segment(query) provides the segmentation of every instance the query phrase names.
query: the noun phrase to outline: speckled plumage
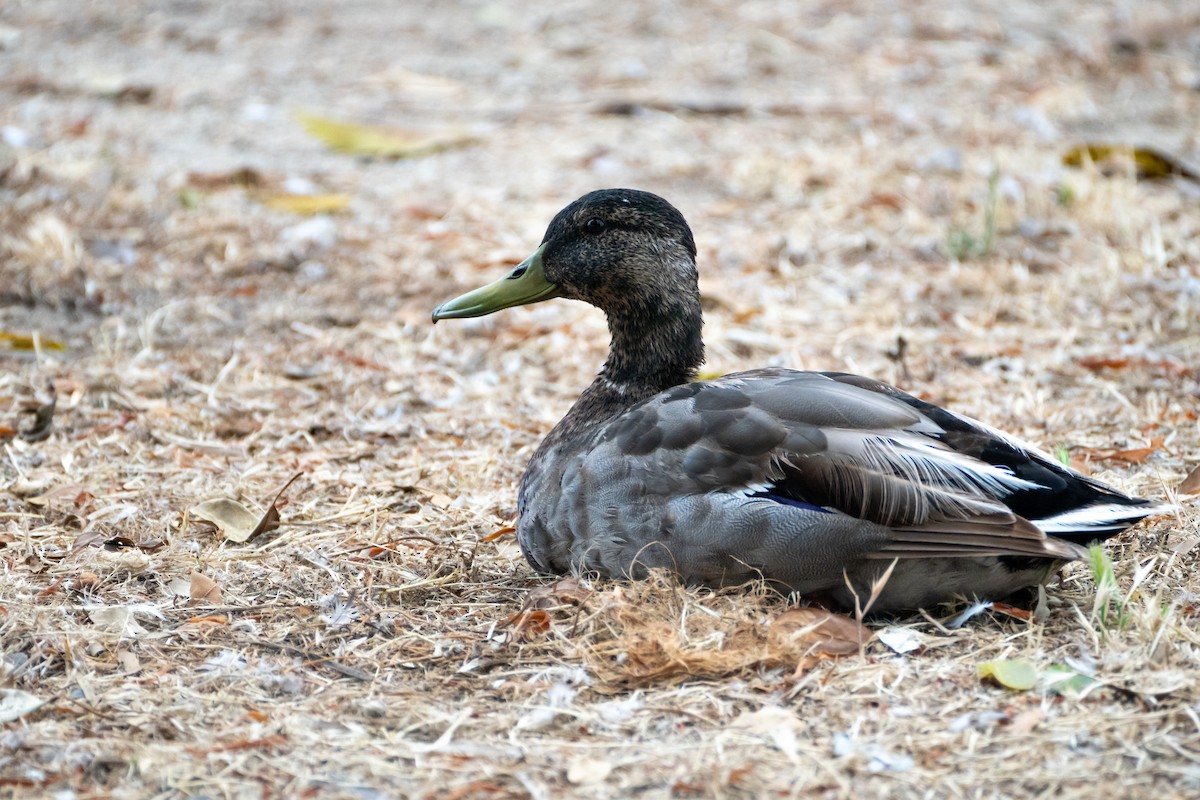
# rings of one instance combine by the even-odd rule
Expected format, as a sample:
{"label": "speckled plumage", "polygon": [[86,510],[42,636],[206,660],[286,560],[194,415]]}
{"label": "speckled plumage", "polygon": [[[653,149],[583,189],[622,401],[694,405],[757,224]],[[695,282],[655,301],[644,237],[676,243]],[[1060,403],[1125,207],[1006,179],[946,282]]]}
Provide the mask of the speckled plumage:
{"label": "speckled plumage", "polygon": [[518,539],[533,567],[551,573],[582,571],[635,579],[656,566],[673,570],[687,581],[717,585],[762,578],[804,594],[818,593],[845,607],[870,594],[872,580],[893,568],[875,609],[912,609],[962,597],[997,598],[1043,580],[1056,564],[1085,555],[1084,544],[1115,534],[1163,507],[1117,492],[986,426],[918,400],[878,381],[843,374],[760,369],[700,382],[691,381],[704,356],[693,237],[680,212],[653,194],[621,189],[589,193],[557,214],[537,254],[551,295],[587,301],[607,312],[612,341],[609,357],[597,377],[532,457],[520,485]]}

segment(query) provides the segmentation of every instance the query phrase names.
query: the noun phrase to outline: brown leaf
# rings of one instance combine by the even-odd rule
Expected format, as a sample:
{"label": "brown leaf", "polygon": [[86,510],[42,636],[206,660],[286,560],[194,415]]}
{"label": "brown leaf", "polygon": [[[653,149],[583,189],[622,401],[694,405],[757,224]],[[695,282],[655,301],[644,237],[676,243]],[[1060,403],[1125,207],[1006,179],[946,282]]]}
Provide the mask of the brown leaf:
{"label": "brown leaf", "polygon": [[243,167],[227,173],[199,173],[193,172],[188,174],[187,181],[190,186],[209,191],[229,187],[256,188],[262,186],[264,182],[262,175],[255,169],[248,167]]}
{"label": "brown leaf", "polygon": [[106,550],[113,551],[130,548],[135,548],[147,552],[154,552],[165,546],[165,542],[158,539],[135,541],[127,537],[121,536],[115,536],[104,541],[103,545]]}
{"label": "brown leaf", "polygon": [[1130,358],[1105,356],[1086,356],[1078,359],[1078,363],[1082,366],[1093,371],[1098,371],[1104,369],[1123,369],[1129,367],[1131,363]]}
{"label": "brown leaf", "polygon": [[200,573],[193,571],[190,575],[189,605],[196,605],[206,604],[217,605],[222,602],[222,591],[215,581]]}
{"label": "brown leaf", "polygon": [[109,535],[102,531],[94,530],[85,531],[77,536],[72,545],[72,552],[77,551],[87,547],[102,547],[107,539]]}
{"label": "brown leaf", "polygon": [[1200,465],[1197,465],[1180,484],[1177,491],[1182,494],[1196,494],[1200,493]]}
{"label": "brown leaf", "polygon": [[31,427],[20,432],[21,438],[28,442],[34,442],[41,441],[49,437],[56,406],[57,397],[52,391],[50,399],[26,412],[34,414],[34,421]]}
{"label": "brown leaf", "polygon": [[47,597],[57,593],[63,582],[64,578],[60,576],[50,585],[37,593],[36,598],[42,598]]}
{"label": "brown leaf", "polygon": [[283,493],[302,473],[296,473],[281,488],[261,518],[257,518],[239,502],[226,498],[218,498],[200,503],[191,509],[191,515],[215,526],[225,538],[238,543],[248,542],[263,533],[278,528],[280,523],[279,503]]}
{"label": "brown leaf", "polygon": [[551,625],[551,616],[547,611],[539,609],[523,609],[504,620],[501,624],[506,627],[512,627],[516,633],[529,634],[539,634],[548,631]]}
{"label": "brown leaf", "polygon": [[592,591],[577,578],[567,577],[556,581],[552,584],[536,587],[530,591],[526,603],[526,608],[550,609],[568,604],[581,605],[591,597]]}
{"label": "brown leaf", "polygon": [[50,507],[54,501],[70,498],[77,509],[95,497],[80,483],[62,485],[36,495],[26,498],[26,502],[32,505],[40,507]]}
{"label": "brown leaf", "polygon": [[1033,612],[1007,603],[997,601],[992,603],[992,610],[1019,620],[1028,622],[1033,619]]}
{"label": "brown leaf", "polygon": [[816,608],[802,607],[787,610],[774,619],[769,628],[769,639],[773,650],[798,652],[831,656],[847,655],[859,652],[860,648],[870,640],[872,633],[853,618]]}
{"label": "brown leaf", "polygon": [[264,532],[278,528],[280,523],[279,503],[284,491],[297,479],[304,473],[298,472],[289,479],[278,492],[257,526],[249,534],[248,539],[252,539]]}
{"label": "brown leaf", "polygon": [[1164,436],[1153,437],[1148,447],[1135,448],[1113,451],[1104,451],[1088,450],[1094,457],[1106,460],[1114,460],[1132,464],[1139,464],[1145,461],[1154,453],[1163,447]]}
{"label": "brown leaf", "polygon": [[516,634],[540,634],[549,630],[553,621],[552,612],[571,606],[582,606],[593,593],[577,578],[567,577],[548,585],[535,587],[528,594],[523,608],[503,621],[502,625],[513,628]]}
{"label": "brown leaf", "polygon": [[506,536],[514,535],[516,532],[516,528],[510,525],[507,525],[481,538],[481,542],[494,542]]}
{"label": "brown leaf", "polygon": [[1023,711],[1012,718],[1007,728],[1012,734],[1021,736],[1029,734],[1044,718],[1044,712],[1039,708],[1033,708]]}

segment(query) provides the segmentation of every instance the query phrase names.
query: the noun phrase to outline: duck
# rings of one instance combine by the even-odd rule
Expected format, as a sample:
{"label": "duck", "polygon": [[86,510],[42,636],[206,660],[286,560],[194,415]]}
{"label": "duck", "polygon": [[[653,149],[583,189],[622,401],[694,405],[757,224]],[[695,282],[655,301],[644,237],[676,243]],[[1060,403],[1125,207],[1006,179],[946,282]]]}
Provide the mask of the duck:
{"label": "duck", "polygon": [[608,356],[595,378],[537,447],[519,482],[516,531],[522,552],[535,572],[636,580],[666,569],[687,584],[720,587],[759,582],[841,609],[908,612],[966,600],[993,601],[1044,583],[1064,563],[1086,558],[1090,547],[1171,506],[1123,493],[1066,466],[1025,442],[876,380],[851,374],[766,367],[697,381],[704,355],[702,310],[693,234],[681,211],[654,193],[622,188],[590,191],[554,216],[534,253],[497,281],[436,306],[432,321],[487,315],[511,307],[561,298],[583,301],[605,312],[611,339]]}

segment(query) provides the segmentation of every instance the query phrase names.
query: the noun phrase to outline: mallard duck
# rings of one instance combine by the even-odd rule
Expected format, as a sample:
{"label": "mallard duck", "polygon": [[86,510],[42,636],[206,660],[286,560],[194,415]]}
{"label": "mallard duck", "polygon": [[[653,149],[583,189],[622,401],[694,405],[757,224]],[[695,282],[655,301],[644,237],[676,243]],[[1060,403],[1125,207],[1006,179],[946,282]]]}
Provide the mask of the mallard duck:
{"label": "mallard duck", "polygon": [[432,320],[481,316],[503,309],[560,297],[581,300],[606,312],[611,338],[610,353],[598,375],[535,451],[519,485],[517,536],[531,567],[542,573],[579,572],[638,579],[654,568],[670,569],[690,584],[727,585],[762,579],[848,609],[866,601],[875,583],[886,577],[873,606],[876,611],[912,610],[958,599],[997,599],[1042,582],[1061,563],[1087,556],[1086,544],[1108,538],[1166,507],[1115,490],[1064,466],[1026,443],[869,378],[842,373],[763,368],[695,381],[704,353],[694,237],[682,214],[664,199],[642,190],[614,189],[588,193],[556,214],[536,252],[500,280],[441,304]]}

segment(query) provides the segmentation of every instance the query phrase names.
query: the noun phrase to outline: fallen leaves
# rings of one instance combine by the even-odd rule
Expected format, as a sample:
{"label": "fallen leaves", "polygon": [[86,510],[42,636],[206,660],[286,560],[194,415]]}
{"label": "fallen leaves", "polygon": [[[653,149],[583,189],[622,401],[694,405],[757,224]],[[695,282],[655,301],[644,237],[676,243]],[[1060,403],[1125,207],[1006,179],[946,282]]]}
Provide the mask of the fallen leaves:
{"label": "fallen leaves", "polygon": [[52,424],[57,404],[57,395],[51,390],[49,399],[32,407],[25,409],[26,413],[34,414],[34,420],[31,426],[19,432],[22,439],[28,442],[36,442],[44,440],[50,436]]}
{"label": "fallen leaves", "polygon": [[218,498],[202,502],[190,510],[191,516],[213,525],[226,539],[238,543],[242,543],[250,541],[263,533],[274,530],[280,526],[280,499],[286,489],[303,473],[296,473],[283,485],[261,517],[257,517],[238,501],[226,498]]}
{"label": "fallen leaves", "polygon": [[582,785],[599,784],[608,778],[613,769],[612,763],[606,760],[586,757],[581,757],[572,760],[568,766],[566,776],[569,783],[576,785]]}
{"label": "fallen leaves", "polygon": [[345,194],[300,194],[286,193],[264,197],[262,202],[268,207],[302,215],[314,215],[324,213],[334,213],[347,209],[350,203],[350,196]]}
{"label": "fallen leaves", "polygon": [[1169,358],[1152,358],[1144,357],[1105,355],[1099,354],[1077,358],[1077,362],[1081,366],[1094,372],[1106,370],[1153,369],[1172,377],[1185,377],[1196,371],[1194,367]]}
{"label": "fallen leaves", "polygon": [[504,626],[512,629],[514,635],[527,637],[547,632],[552,625],[553,613],[568,608],[581,608],[592,595],[592,590],[577,578],[570,577],[558,580],[551,584],[537,587],[531,590],[522,609],[502,622]]}
{"label": "fallen leaves", "polygon": [[1131,464],[1139,464],[1145,461],[1158,450],[1163,449],[1165,440],[1163,436],[1154,436],[1148,446],[1114,450],[1103,450],[1092,448],[1084,448],[1084,452],[1092,459],[1115,461]]}
{"label": "fallen leaves", "polygon": [[1200,465],[1196,465],[1179,485],[1178,490],[1179,494],[1200,494]]}
{"label": "fallen leaves", "polygon": [[769,653],[772,659],[788,664],[794,663],[797,674],[804,672],[823,658],[851,655],[860,652],[872,636],[871,632],[853,618],[816,608],[802,607],[786,610],[772,621],[768,630]]}
{"label": "fallen leaves", "polygon": [[613,603],[605,608],[613,617],[614,638],[596,645],[589,651],[594,671],[604,680],[621,686],[644,685],[678,679],[717,679],[752,669],[783,669],[795,679],[825,660],[860,653],[871,633],[851,618],[814,608],[795,608],[782,612],[773,619],[736,623],[712,619],[706,614],[689,614],[685,625],[678,619],[653,617],[643,606]]}
{"label": "fallen leaves", "polygon": [[12,722],[36,710],[44,705],[47,701],[32,694],[19,689],[3,688],[0,692],[0,723]]}
{"label": "fallen leaves", "polygon": [[201,573],[193,571],[190,575],[189,600],[189,605],[219,605],[222,601],[222,591],[216,582]]}
{"label": "fallen leaves", "polygon": [[226,539],[239,543],[248,541],[257,529],[260,519],[238,502],[227,498],[217,498],[200,503],[190,510],[191,517],[213,524]]}
{"label": "fallen leaves", "polygon": [[0,345],[11,350],[35,352],[42,351],[62,352],[66,350],[66,345],[58,340],[44,338],[37,334],[30,335],[13,333],[8,331],[0,331]]}
{"label": "fallen leaves", "polygon": [[1028,661],[1020,660],[999,660],[980,663],[978,667],[978,674],[981,679],[989,679],[1006,688],[1016,691],[1028,690],[1037,684],[1038,674],[1036,667]]}
{"label": "fallen leaves", "polygon": [[1178,158],[1159,149],[1143,146],[1113,145],[1090,143],[1073,148],[1063,155],[1063,163],[1068,166],[1080,167],[1089,162],[1099,165],[1105,174],[1113,174],[1131,166],[1139,179],[1153,180],[1176,176],[1184,177],[1194,181],[1200,181],[1200,175]]}
{"label": "fallen leaves", "polygon": [[462,130],[456,130],[428,133],[419,133],[358,123],[343,122],[304,112],[297,112],[295,117],[309,134],[320,140],[333,151],[356,156],[397,159],[419,157],[466,145],[477,140],[474,135]]}

